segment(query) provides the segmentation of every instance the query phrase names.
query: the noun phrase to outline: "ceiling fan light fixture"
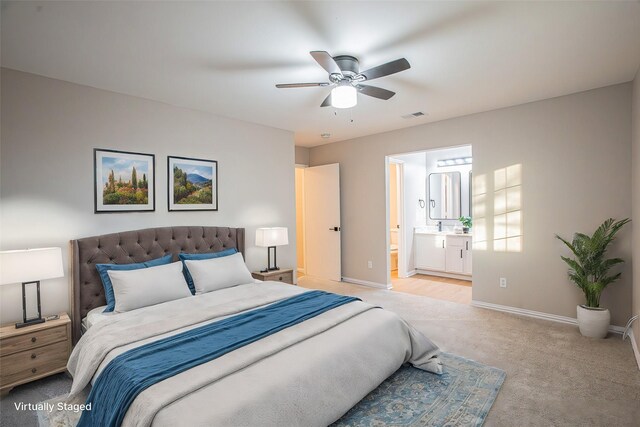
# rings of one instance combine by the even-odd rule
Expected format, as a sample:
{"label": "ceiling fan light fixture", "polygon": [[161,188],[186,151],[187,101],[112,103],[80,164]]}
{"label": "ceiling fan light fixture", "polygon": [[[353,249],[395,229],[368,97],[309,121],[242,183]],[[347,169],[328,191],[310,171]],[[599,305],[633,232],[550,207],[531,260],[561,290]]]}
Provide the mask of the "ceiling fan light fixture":
{"label": "ceiling fan light fixture", "polygon": [[336,108],[351,108],[357,105],[357,91],[355,87],[348,83],[346,84],[342,84],[332,89],[331,94],[331,105]]}

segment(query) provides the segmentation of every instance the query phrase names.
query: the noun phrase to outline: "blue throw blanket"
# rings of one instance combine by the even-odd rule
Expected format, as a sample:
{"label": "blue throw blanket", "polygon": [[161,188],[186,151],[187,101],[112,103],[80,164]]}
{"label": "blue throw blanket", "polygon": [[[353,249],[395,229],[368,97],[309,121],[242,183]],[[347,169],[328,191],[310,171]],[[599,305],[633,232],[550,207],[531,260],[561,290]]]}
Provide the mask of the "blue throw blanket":
{"label": "blue throw blanket", "polygon": [[77,427],[95,426],[99,427],[120,426],[128,409],[138,394],[154,384],[282,330],[319,315],[334,308],[360,299],[353,297],[344,296],[318,291],[310,291],[275,303],[268,306],[243,313],[132,349],[114,358],[97,378],[86,403],[91,403],[91,411],[84,410]]}

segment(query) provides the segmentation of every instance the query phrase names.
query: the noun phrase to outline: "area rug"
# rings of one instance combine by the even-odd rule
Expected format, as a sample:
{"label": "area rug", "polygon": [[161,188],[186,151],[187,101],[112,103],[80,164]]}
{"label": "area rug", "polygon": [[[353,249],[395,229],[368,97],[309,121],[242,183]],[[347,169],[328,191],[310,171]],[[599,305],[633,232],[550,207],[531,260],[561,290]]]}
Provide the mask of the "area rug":
{"label": "area rug", "polygon": [[[443,375],[437,375],[407,366],[401,368],[355,406],[332,426],[339,427],[372,427],[376,426],[397,427],[447,426],[454,427],[481,426],[493,403],[505,378],[505,373],[500,369],[483,365],[474,361],[448,353],[441,353],[444,369]],[[77,423],[81,413],[58,409],[58,403],[81,404],[86,400],[86,396],[81,396],[67,403],[63,395],[43,402],[43,406],[54,409],[37,411],[39,427],[74,427]]]}
{"label": "area rug", "polygon": [[441,426],[454,427],[481,426],[485,419],[505,379],[505,372],[497,368],[486,366],[471,360],[445,352],[440,354],[444,367],[444,374],[436,375],[405,365],[363,399],[332,426],[339,427],[372,427],[376,426],[395,427]]}

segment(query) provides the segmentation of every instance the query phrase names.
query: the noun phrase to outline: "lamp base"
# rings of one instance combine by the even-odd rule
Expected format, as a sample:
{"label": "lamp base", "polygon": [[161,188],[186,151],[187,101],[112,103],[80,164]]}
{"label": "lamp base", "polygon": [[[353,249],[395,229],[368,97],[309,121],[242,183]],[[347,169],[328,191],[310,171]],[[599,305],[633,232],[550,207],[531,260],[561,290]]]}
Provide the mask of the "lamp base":
{"label": "lamp base", "polygon": [[21,323],[17,323],[15,324],[15,328],[20,328],[37,324],[44,323],[46,319],[40,318],[35,318],[33,319],[27,320]]}

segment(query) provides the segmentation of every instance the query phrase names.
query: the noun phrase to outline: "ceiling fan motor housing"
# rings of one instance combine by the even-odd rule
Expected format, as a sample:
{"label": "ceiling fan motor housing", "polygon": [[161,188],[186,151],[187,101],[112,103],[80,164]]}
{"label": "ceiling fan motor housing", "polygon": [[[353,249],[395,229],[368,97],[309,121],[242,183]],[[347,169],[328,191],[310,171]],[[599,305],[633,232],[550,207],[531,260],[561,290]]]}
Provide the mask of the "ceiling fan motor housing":
{"label": "ceiling fan motor housing", "polygon": [[359,74],[359,63],[356,57],[346,55],[339,55],[341,56],[332,57],[341,70],[343,75],[347,77],[353,77]]}

